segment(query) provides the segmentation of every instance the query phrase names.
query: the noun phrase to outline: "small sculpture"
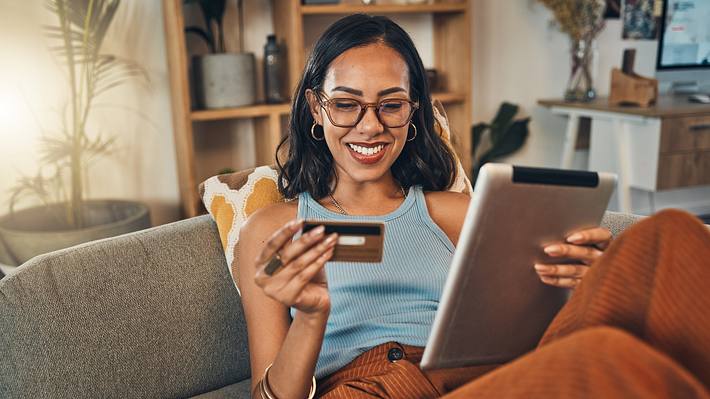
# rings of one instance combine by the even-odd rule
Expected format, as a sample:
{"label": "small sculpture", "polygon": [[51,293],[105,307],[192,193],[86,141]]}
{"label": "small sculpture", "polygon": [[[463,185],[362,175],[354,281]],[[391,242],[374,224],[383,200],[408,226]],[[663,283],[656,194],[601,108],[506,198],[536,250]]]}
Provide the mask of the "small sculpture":
{"label": "small sculpture", "polygon": [[626,49],[623,56],[622,69],[616,68],[612,69],[610,94],[609,101],[609,105],[634,105],[642,107],[648,107],[656,102],[658,95],[658,80],[644,77],[633,72],[635,56],[635,49]]}

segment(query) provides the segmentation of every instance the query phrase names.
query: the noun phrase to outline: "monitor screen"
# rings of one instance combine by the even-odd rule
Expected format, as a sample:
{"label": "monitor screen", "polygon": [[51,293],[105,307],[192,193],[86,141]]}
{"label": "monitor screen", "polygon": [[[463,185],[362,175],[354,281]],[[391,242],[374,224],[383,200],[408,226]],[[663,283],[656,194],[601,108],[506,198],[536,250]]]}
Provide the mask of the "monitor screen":
{"label": "monitor screen", "polygon": [[710,68],[710,0],[665,0],[663,14],[661,22],[661,37],[659,41],[659,47],[657,65],[658,70]]}

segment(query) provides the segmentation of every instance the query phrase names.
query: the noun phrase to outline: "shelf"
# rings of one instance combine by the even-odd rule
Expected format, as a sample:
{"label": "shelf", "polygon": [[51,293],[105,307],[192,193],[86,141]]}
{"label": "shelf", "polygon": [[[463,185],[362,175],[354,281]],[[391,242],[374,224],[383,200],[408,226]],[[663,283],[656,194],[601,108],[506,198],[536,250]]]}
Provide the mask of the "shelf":
{"label": "shelf", "polygon": [[260,117],[267,117],[274,114],[281,115],[287,115],[290,111],[290,102],[283,104],[261,104],[249,106],[230,108],[207,110],[193,110],[190,114],[191,121],[209,121],[229,119],[251,118]]}
{"label": "shelf", "polygon": [[460,103],[465,102],[466,97],[465,93],[459,92],[440,92],[436,93],[432,93],[432,98],[438,100],[443,104]]}
{"label": "shelf", "polygon": [[366,5],[348,4],[326,5],[301,5],[301,11],[303,15],[334,15],[358,13],[375,14],[388,14],[397,13],[402,14],[411,13],[460,13],[465,12],[467,5],[465,1],[458,3],[411,4],[380,4]]}

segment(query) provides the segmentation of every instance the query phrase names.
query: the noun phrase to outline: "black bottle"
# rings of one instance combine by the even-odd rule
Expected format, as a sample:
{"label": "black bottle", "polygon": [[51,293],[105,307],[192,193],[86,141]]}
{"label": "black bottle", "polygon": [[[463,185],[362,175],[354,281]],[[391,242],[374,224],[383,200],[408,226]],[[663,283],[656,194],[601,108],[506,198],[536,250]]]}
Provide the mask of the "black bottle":
{"label": "black bottle", "polygon": [[275,34],[267,36],[267,42],[264,48],[264,86],[265,98],[267,103],[282,103],[286,101],[283,95],[284,78],[282,73],[285,59],[281,46],[277,43]]}

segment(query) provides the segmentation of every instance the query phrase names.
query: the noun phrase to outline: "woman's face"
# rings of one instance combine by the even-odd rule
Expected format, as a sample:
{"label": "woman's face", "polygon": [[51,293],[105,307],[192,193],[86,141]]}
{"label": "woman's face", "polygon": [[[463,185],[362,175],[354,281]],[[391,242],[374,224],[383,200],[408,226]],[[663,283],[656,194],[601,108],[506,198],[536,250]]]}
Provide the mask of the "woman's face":
{"label": "woman's face", "polygon": [[[328,117],[324,108],[319,104],[312,91],[308,91],[307,95],[312,113],[317,123],[322,126],[327,145],[333,156],[339,179],[348,178],[359,183],[376,180],[389,173],[390,168],[402,151],[407,139],[409,124],[399,127],[392,128],[384,126],[377,117],[375,107],[368,108],[360,121],[354,127],[339,127],[334,125]],[[325,78],[321,95],[323,101],[330,99],[350,99],[365,103],[378,103],[384,100],[395,99],[410,100],[408,67],[404,60],[396,51],[385,45],[379,43],[350,49],[339,56],[332,62]],[[338,107],[346,107],[347,102],[340,102]],[[320,136],[320,129],[316,128],[316,136]]]}

